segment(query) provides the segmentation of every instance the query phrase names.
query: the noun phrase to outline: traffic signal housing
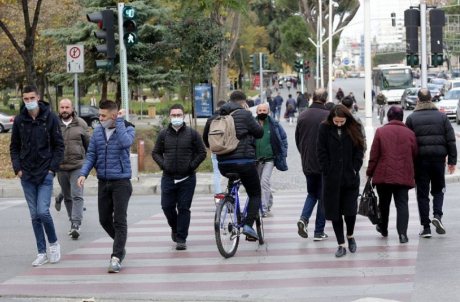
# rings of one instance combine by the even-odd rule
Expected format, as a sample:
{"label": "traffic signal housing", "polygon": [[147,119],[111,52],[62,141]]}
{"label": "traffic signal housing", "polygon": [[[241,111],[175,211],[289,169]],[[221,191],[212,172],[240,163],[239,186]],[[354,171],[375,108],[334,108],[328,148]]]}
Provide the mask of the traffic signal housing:
{"label": "traffic signal housing", "polygon": [[407,54],[406,57],[406,62],[408,66],[414,67],[418,67],[420,65],[419,61],[419,57],[418,54]]}
{"label": "traffic signal housing", "polygon": [[443,54],[435,53],[431,55],[431,62],[433,66],[433,67],[442,66],[444,61]]}
{"label": "traffic signal housing", "polygon": [[414,67],[419,65],[418,50],[418,28],[420,25],[420,11],[416,9],[410,9],[405,10],[404,15],[404,24],[406,28],[406,57],[407,65]]}
{"label": "traffic signal housing", "polygon": [[123,16],[123,37],[124,43],[127,48],[129,48],[136,44],[137,44],[138,40],[137,31],[137,25],[134,19],[136,14],[135,8],[131,6],[125,6],[124,5],[122,14]]}
{"label": "traffic signal housing", "polygon": [[297,72],[301,72],[302,68],[302,61],[300,60],[295,60],[294,69]]}
{"label": "traffic signal housing", "polygon": [[310,61],[305,61],[304,64],[304,74],[308,77],[310,77]]}
{"label": "traffic signal housing", "polygon": [[258,71],[259,71],[259,59],[258,54],[251,54],[250,56],[250,60],[251,68],[254,73]]}
{"label": "traffic signal housing", "polygon": [[429,11],[430,23],[430,30],[432,61],[432,65],[435,67],[443,65],[443,27],[445,24],[445,14],[443,10],[434,8]]}
{"label": "traffic signal housing", "polygon": [[105,60],[96,60],[96,67],[101,68],[109,68],[113,67],[113,62],[116,56],[115,41],[115,30],[114,26],[115,24],[114,20],[115,20],[114,12],[111,10],[104,10],[87,14],[87,20],[93,23],[97,23],[100,30],[93,33],[95,37],[104,41],[104,43],[100,45],[95,46],[95,52],[104,54]]}
{"label": "traffic signal housing", "polygon": [[266,53],[262,54],[262,65],[263,69],[269,69],[268,54],[264,54]]}

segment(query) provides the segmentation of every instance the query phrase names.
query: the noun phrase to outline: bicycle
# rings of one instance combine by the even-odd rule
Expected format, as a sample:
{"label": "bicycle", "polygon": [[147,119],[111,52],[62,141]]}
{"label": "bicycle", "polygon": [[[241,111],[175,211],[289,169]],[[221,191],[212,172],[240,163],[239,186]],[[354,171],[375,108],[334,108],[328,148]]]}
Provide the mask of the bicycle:
{"label": "bicycle", "polygon": [[[240,236],[242,234],[241,230],[244,224],[243,221],[247,214],[248,198],[244,207],[243,212],[241,212],[240,206],[239,193],[238,193],[241,182],[237,173],[230,173],[225,175],[228,179],[227,192],[213,195],[215,199],[219,200],[217,204],[214,222],[216,244],[220,254],[225,258],[229,258],[235,255],[238,247]],[[264,233],[262,215],[260,214],[261,210],[260,209],[255,221],[259,244],[260,245],[264,245]],[[251,241],[257,241],[254,239],[247,237],[246,240]]]}
{"label": "bicycle", "polygon": [[385,110],[384,106],[385,106],[384,104],[380,105],[379,103],[378,108],[378,112],[377,110],[379,119],[381,125],[383,125],[383,122],[385,114]]}

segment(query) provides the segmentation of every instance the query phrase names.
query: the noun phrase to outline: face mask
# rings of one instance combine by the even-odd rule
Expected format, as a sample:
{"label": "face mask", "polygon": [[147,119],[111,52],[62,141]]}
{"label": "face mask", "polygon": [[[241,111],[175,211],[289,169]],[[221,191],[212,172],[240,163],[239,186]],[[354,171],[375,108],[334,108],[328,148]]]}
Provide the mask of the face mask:
{"label": "face mask", "polygon": [[258,119],[263,120],[265,120],[268,116],[269,115],[265,113],[261,113],[257,115]]}
{"label": "face mask", "polygon": [[175,118],[171,118],[171,122],[173,126],[181,126],[183,124],[184,120],[183,118],[179,117],[173,117]]}
{"label": "face mask", "polygon": [[113,121],[114,120],[110,119],[105,121],[100,121],[100,123],[102,127],[107,129],[108,128],[112,126],[113,125]]}
{"label": "face mask", "polygon": [[38,102],[36,101],[30,101],[32,102],[25,103],[25,106],[28,111],[32,111],[36,109],[38,106]]}

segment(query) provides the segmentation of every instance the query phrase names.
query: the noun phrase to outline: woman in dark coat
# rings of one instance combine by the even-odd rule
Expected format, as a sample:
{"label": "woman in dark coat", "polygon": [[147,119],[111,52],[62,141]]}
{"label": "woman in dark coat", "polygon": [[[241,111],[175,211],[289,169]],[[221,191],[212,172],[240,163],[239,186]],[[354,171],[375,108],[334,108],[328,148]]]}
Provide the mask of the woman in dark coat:
{"label": "woman in dark coat", "polygon": [[417,142],[414,132],[411,130],[402,122],[404,113],[401,107],[393,106],[387,111],[387,116],[389,123],[377,129],[371,148],[369,162],[366,174],[372,179],[372,183],[376,185],[379,198],[379,207],[381,214],[381,221],[376,228],[384,237],[388,237],[388,222],[391,200],[393,196],[395,202],[397,217],[397,229],[399,236],[400,243],[408,243],[407,230],[409,217],[408,200],[408,189],[415,187],[414,170],[414,162],[417,152]]}
{"label": "woman in dark coat", "polygon": [[318,159],[321,167],[323,178],[323,201],[326,219],[332,221],[333,227],[339,246],[335,256],[340,258],[346,254],[343,222],[342,215],[345,221],[348,246],[350,252],[354,253],[357,247],[353,232],[356,219],[357,209],[357,199],[359,192],[359,187],[360,183],[359,172],[363,162],[364,151],[364,141],[360,125],[354,118],[346,107],[340,104],[332,108],[326,121],[321,124],[319,128],[317,147]]}

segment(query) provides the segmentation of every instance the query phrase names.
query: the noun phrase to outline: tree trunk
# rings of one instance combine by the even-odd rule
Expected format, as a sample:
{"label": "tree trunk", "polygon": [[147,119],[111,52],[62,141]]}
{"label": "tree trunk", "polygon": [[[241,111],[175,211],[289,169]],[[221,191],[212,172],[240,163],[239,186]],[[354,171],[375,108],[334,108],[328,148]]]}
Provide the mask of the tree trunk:
{"label": "tree trunk", "polygon": [[107,93],[108,87],[108,83],[106,79],[105,78],[102,82],[101,97],[100,101],[104,101],[107,100]]}

